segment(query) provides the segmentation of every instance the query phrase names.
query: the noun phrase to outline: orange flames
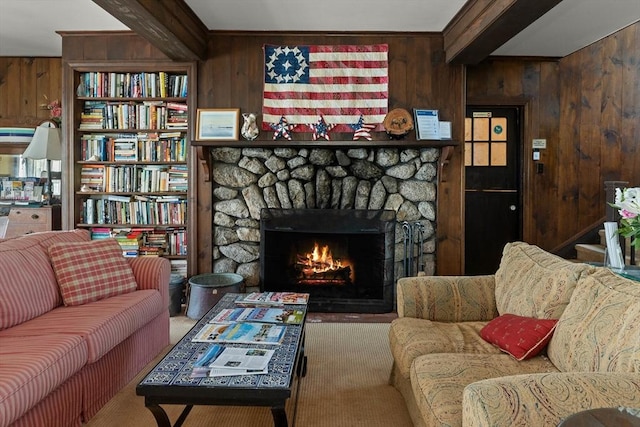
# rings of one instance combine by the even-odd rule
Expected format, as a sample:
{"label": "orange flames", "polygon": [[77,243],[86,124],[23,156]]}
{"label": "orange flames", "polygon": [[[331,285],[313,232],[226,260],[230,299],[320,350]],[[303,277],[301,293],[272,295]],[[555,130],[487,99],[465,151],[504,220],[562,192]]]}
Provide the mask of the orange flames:
{"label": "orange flames", "polygon": [[315,273],[319,273],[338,269],[343,267],[340,259],[334,260],[329,246],[324,246],[320,247],[316,242],[311,253],[306,254],[305,264],[309,270]]}
{"label": "orange flames", "polygon": [[304,255],[297,253],[296,268],[300,276],[298,278],[306,284],[324,284],[343,285],[349,283],[353,280],[353,275],[351,267],[351,263],[348,259],[334,258],[332,254],[329,246],[321,246],[314,242],[313,251]]}

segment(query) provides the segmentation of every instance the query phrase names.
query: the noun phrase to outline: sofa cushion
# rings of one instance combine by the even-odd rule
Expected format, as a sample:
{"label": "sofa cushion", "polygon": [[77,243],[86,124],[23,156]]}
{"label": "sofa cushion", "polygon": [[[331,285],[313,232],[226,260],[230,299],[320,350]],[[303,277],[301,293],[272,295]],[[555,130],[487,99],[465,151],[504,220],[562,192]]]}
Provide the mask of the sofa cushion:
{"label": "sofa cushion", "polygon": [[120,295],[78,306],[61,306],[33,320],[0,332],[0,341],[6,336],[39,336],[51,333],[62,333],[81,336],[86,340],[88,348],[88,363],[93,363],[140,328],[152,320],[161,313],[167,311],[167,306],[163,306],[161,294],[156,290],[139,290],[131,293]]}
{"label": "sofa cushion", "polygon": [[412,389],[425,426],[462,426],[462,402],[464,388],[468,385],[481,380],[498,377],[545,372],[558,372],[547,358],[539,356],[520,363],[507,354],[433,354],[416,358],[411,368],[410,377]]}
{"label": "sofa cushion", "polygon": [[90,233],[85,230],[75,230],[73,231],[56,231],[37,233],[0,241],[0,266],[2,266],[2,286],[0,286],[0,330],[19,324],[49,311],[62,303],[56,279],[48,257],[47,249],[49,245],[61,242],[81,242],[90,240]]}
{"label": "sofa cushion", "polygon": [[87,343],[79,336],[51,333],[34,338],[17,336],[0,338],[0,425],[5,426],[10,424],[34,406],[51,392],[80,370],[87,363]]}
{"label": "sofa cushion", "polygon": [[65,306],[79,305],[117,295],[134,291],[137,287],[135,278],[128,262],[122,254],[122,248],[115,239],[104,239],[87,242],[59,243],[52,245],[48,248],[49,254]]}
{"label": "sofa cushion", "polygon": [[521,361],[532,357],[540,353],[551,339],[554,330],[557,323],[557,319],[538,319],[519,316],[511,314],[504,314],[489,322],[480,332],[483,339],[497,346],[503,351],[513,356],[516,360]]}
{"label": "sofa cushion", "polygon": [[549,253],[536,246],[521,242],[513,242],[505,245],[499,268],[495,275],[495,292],[497,309],[500,314],[509,313],[527,317],[540,318],[551,318],[558,319],[561,315],[569,301],[578,280],[582,277],[592,272],[596,268],[586,264],[571,262]]}
{"label": "sofa cushion", "polygon": [[389,332],[390,346],[394,361],[403,377],[408,379],[411,364],[417,357],[428,354],[441,353],[487,353],[499,354],[500,350],[480,337],[479,332],[488,322],[462,322],[456,323],[438,322],[422,319],[403,317],[392,320]]}
{"label": "sofa cushion", "polygon": [[596,273],[583,278],[579,282],[569,304],[559,321],[548,348],[548,356],[561,371],[622,372],[640,372],[640,283],[625,278],[615,274],[606,268],[598,268]]}

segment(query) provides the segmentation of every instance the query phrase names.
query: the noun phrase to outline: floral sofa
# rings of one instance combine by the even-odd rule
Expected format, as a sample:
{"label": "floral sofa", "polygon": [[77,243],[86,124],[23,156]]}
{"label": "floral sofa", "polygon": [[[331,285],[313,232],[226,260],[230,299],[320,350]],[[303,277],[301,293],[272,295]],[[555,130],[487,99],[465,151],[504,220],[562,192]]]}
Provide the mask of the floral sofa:
{"label": "floral sofa", "polygon": [[170,262],[163,258],[124,258],[115,239],[91,241],[87,230],[74,230],[37,233],[0,241],[0,426],[78,426],[87,421],[169,343],[169,293]]}
{"label": "floral sofa", "polygon": [[640,283],[619,276],[605,268],[567,261],[522,241],[505,245],[499,269],[494,275],[446,277],[413,277],[400,279],[397,284],[398,318],[391,323],[389,336],[394,362],[390,382],[402,393],[415,426],[554,426],[573,413],[592,408],[622,406],[640,409]]}

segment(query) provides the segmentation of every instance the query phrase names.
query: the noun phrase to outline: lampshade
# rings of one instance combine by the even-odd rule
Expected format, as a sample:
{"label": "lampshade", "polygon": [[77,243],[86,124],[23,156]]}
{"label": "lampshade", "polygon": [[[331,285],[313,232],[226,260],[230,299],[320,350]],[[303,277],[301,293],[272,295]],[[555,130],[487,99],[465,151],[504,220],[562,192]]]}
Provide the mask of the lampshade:
{"label": "lampshade", "polygon": [[61,160],[61,153],[60,130],[50,123],[46,122],[37,127],[29,145],[23,154],[23,158],[32,159]]}

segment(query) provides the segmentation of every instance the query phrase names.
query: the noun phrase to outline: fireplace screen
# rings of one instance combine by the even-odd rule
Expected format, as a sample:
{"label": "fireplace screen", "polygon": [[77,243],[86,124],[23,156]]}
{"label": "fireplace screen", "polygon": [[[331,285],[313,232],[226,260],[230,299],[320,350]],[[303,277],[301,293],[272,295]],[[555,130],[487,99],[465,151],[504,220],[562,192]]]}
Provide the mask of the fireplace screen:
{"label": "fireplace screen", "polygon": [[393,253],[395,229],[395,215],[394,211],[372,210],[263,209],[261,219],[261,289],[267,291],[285,291],[306,292],[310,294],[309,310],[335,312],[387,312],[393,310]]}

